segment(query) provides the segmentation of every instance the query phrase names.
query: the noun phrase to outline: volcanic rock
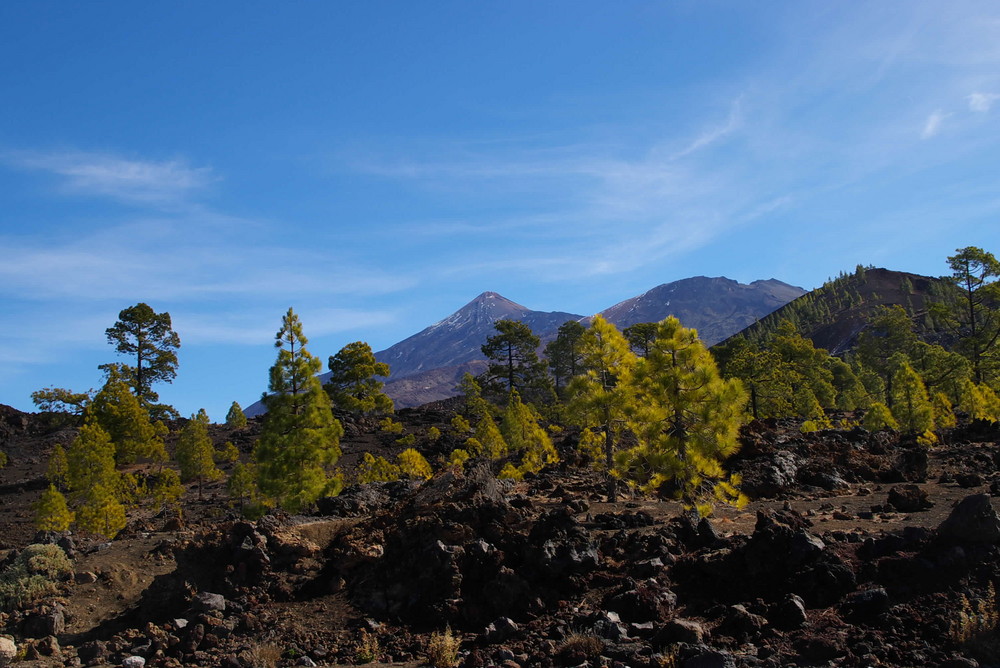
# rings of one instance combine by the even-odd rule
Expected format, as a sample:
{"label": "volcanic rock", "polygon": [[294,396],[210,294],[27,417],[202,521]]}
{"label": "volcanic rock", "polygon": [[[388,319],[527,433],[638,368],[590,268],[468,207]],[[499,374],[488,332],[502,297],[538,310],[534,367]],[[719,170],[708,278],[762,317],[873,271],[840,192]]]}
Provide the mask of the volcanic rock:
{"label": "volcanic rock", "polygon": [[989,496],[985,494],[976,494],[965,498],[957,504],[946,520],[939,525],[938,531],[940,537],[958,542],[994,544],[1000,541],[1000,517],[992,507]]}

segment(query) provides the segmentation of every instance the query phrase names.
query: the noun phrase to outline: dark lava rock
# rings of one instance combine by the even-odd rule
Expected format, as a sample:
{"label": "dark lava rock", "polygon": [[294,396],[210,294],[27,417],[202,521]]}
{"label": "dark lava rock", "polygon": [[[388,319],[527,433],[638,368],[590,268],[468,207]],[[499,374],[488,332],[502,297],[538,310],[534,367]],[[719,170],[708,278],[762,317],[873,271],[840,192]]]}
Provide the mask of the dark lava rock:
{"label": "dark lava rock", "polygon": [[794,594],[789,594],[781,601],[773,605],[770,610],[769,615],[770,621],[777,627],[784,630],[789,630],[799,628],[808,622],[808,615],[802,598]]}
{"label": "dark lava rock", "polygon": [[654,639],[655,643],[659,645],[665,645],[679,643],[700,644],[710,635],[704,625],[696,621],[680,618],[675,618],[662,627]]}
{"label": "dark lava rock", "polygon": [[847,618],[855,622],[867,622],[871,621],[889,610],[890,602],[888,594],[883,587],[854,592],[847,597],[840,607],[841,613]]}
{"label": "dark lava rock", "polygon": [[916,485],[906,485],[902,486],[894,486],[888,491],[887,503],[900,512],[905,512],[909,513],[922,511],[931,508],[934,504],[929,499],[927,492],[921,489]]}
{"label": "dark lava rock", "polygon": [[619,513],[601,513],[593,517],[594,524],[599,528],[607,530],[615,530],[637,528],[649,526],[653,525],[655,522],[651,515],[642,510],[634,512],[627,511]]}
{"label": "dark lava rock", "polygon": [[674,593],[654,581],[641,583],[633,586],[626,585],[623,589],[606,597],[604,603],[606,608],[620,614],[621,618],[629,622],[637,622],[656,621],[667,618],[677,604],[677,598]]}
{"label": "dark lava rock", "polygon": [[29,615],[24,621],[22,631],[25,637],[30,638],[43,638],[47,636],[53,636],[61,634],[65,629],[65,619],[62,607],[57,605],[51,609],[41,613]]}
{"label": "dark lava rock", "polygon": [[955,476],[955,481],[961,488],[972,488],[981,486],[984,484],[984,480],[980,474],[973,472],[963,472],[965,473],[960,473]]}
{"label": "dark lava rock", "polygon": [[975,494],[967,497],[958,503],[949,516],[938,528],[938,534],[943,538],[959,542],[995,544],[1000,540],[1000,517],[992,507],[989,496],[985,494]]}
{"label": "dark lava rock", "polygon": [[99,665],[105,662],[110,654],[105,643],[101,641],[92,641],[79,646],[77,650],[77,654],[81,662],[85,665]]}

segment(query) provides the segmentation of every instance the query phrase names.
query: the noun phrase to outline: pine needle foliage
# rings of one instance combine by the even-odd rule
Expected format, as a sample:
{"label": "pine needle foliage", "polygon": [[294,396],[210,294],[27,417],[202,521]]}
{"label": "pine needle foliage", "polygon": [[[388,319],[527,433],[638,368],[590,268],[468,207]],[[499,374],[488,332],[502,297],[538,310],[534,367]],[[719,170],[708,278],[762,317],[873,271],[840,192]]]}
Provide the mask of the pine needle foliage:
{"label": "pine needle foliage", "polygon": [[263,398],[268,411],[255,452],[259,487],[262,493],[291,512],[298,512],[307,508],[323,495],[330,492],[333,481],[325,468],[335,463],[341,454],[339,443],[344,431],[340,424],[333,416],[329,399],[316,376],[322,363],[305,349],[307,342],[298,317],[290,307],[275,338],[275,347],[279,350],[277,360],[270,370],[269,394]]}
{"label": "pine needle foliage", "polygon": [[226,426],[233,429],[242,429],[247,426],[248,422],[247,418],[239,403],[235,401],[233,401],[226,417]]}
{"label": "pine needle foliage", "polygon": [[44,490],[40,498],[34,507],[35,515],[35,527],[40,531],[49,531],[60,532],[68,530],[75,516],[69,508],[64,496],[52,483],[48,488]]}
{"label": "pine needle foliage", "polygon": [[222,473],[216,466],[214,459],[214,447],[208,432],[209,419],[203,408],[197,414],[193,416],[182,429],[176,446],[175,455],[180,468],[180,477],[183,482],[197,481],[198,485],[199,498],[202,497],[203,482],[217,480],[223,477]]}
{"label": "pine needle foliage", "polygon": [[632,410],[631,424],[640,441],[638,446],[622,453],[616,460],[618,470],[647,490],[657,490],[667,484],[674,489],[676,495],[690,503],[698,503],[707,496],[741,506],[748,500],[737,491],[739,481],[727,475],[721,463],[739,449],[738,432],[745,419],[746,394],[739,380],[724,380],[719,374],[714,360],[693,329],[684,328],[676,318],[669,317],[658,324],[656,336],[646,357],[637,363],[634,374],[637,398]]}

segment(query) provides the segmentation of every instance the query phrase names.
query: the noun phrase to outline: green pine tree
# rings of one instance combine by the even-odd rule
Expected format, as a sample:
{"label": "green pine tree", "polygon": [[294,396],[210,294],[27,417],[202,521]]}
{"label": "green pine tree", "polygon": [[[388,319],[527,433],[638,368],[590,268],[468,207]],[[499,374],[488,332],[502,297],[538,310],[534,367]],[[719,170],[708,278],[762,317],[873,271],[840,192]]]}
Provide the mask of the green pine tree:
{"label": "green pine tree", "polygon": [[335,463],[341,454],[339,443],[344,431],[332,413],[329,399],[316,376],[322,364],[305,349],[307,342],[298,317],[291,308],[283,318],[281,329],[277,332],[275,345],[279,350],[278,357],[270,372],[269,394],[264,398],[267,414],[255,451],[260,491],[293,513],[308,507],[324,494],[332,492],[335,481],[327,472],[326,467]]}
{"label": "green pine tree", "polygon": [[216,466],[214,459],[214,447],[208,432],[209,419],[204,409],[200,409],[198,413],[192,417],[182,429],[176,446],[175,457],[179,465],[181,480],[185,482],[198,481],[198,499],[202,499],[203,484],[207,481],[217,480],[223,477],[222,473]]}
{"label": "green pine tree", "polygon": [[246,427],[248,423],[248,420],[239,403],[234,400],[226,416],[226,426],[233,429],[242,429]]}
{"label": "green pine tree", "polygon": [[163,440],[167,428],[161,423],[151,423],[148,413],[142,406],[114,365],[107,368],[108,374],[107,381],[88,406],[84,417],[94,419],[109,436],[115,447],[115,461],[121,465],[134,463],[139,456],[157,462],[166,461],[166,453]]}
{"label": "green pine tree", "polygon": [[361,414],[381,414],[392,413],[394,409],[392,399],[382,391],[384,384],[378,377],[388,377],[390,373],[389,365],[376,360],[369,345],[365,342],[357,341],[346,345],[334,356],[329,357],[328,365],[331,374],[325,388],[336,408],[352,413]]}

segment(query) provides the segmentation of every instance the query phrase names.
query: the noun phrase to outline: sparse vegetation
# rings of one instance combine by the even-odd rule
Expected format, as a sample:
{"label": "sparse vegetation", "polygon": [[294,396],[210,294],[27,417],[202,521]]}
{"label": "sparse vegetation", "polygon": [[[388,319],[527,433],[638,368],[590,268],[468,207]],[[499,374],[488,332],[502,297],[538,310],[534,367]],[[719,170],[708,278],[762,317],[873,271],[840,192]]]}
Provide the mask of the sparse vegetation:
{"label": "sparse vegetation", "polygon": [[55,592],[59,580],[71,572],[72,565],[62,549],[55,545],[47,544],[43,545],[35,544],[28,546],[17,555],[13,562],[0,573],[0,609],[8,611],[25,606]]}
{"label": "sparse vegetation", "polygon": [[453,633],[450,627],[446,627],[444,631],[432,633],[428,642],[427,653],[427,663],[434,668],[455,668],[459,664],[458,654],[461,642],[460,638]]}

